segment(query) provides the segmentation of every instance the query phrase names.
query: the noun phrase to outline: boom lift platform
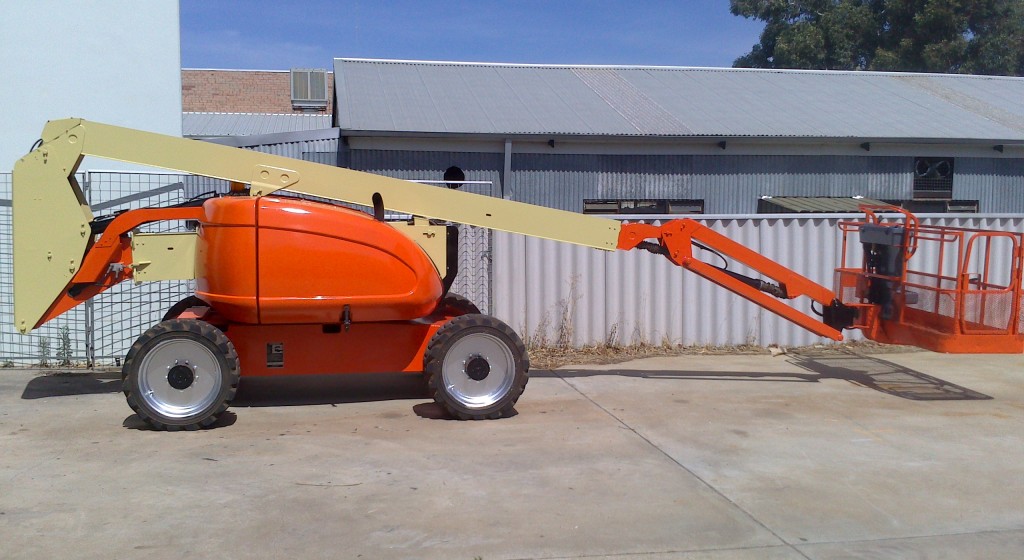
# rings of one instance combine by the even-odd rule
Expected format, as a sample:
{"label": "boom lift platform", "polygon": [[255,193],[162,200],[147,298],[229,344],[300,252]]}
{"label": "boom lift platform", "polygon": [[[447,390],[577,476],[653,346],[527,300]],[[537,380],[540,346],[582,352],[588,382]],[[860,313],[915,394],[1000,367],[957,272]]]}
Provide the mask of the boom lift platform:
{"label": "boom lift platform", "polygon": [[[498,418],[509,413],[527,384],[529,360],[520,337],[500,320],[481,314],[471,302],[448,291],[457,273],[457,223],[579,244],[607,251],[641,249],[658,254],[818,335],[840,341],[843,329],[860,328],[868,339],[921,346],[944,352],[1024,352],[1021,276],[1024,240],[1022,234],[921,226],[909,212],[889,221],[869,207],[864,221],[844,224],[843,267],[837,270],[835,292],[687,218],[656,225],[628,223],[419,184],[356,171],[76,119],[49,121],[37,146],[14,166],[15,326],[24,334],[122,281],[195,280],[195,294],[172,307],[161,322],[144,332],[128,351],[121,374],[128,404],[153,427],[172,430],[208,427],[231,404],[241,376],[363,372],[424,372],[433,398],[458,419]],[[231,181],[231,192],[174,206],[133,210],[106,217],[94,217],[74,176],[86,154]],[[157,221],[188,221],[199,225],[193,233],[139,234],[138,227]],[[761,274],[755,278],[694,258],[695,246]],[[927,251],[938,252],[934,270],[915,270],[910,259]],[[300,199],[296,193],[373,208],[372,215],[337,204]],[[414,216],[405,222],[385,222],[384,209]],[[811,315],[786,303],[797,298],[811,300]]]}

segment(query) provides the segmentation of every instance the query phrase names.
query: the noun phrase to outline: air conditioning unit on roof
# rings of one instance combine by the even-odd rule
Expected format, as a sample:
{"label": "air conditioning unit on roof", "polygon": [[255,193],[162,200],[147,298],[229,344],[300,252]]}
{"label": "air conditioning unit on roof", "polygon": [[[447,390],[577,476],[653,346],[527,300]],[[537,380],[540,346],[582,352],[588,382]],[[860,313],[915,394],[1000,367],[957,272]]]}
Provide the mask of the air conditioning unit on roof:
{"label": "air conditioning unit on roof", "polygon": [[328,102],[328,71],[321,69],[293,69],[290,71],[291,77],[291,101],[294,109],[315,110],[325,110]]}

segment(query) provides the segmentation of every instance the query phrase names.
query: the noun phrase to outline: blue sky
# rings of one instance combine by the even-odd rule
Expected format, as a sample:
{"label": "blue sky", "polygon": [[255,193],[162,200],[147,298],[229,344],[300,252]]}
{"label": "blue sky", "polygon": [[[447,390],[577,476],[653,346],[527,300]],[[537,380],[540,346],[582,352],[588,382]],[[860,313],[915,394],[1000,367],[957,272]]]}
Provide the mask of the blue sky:
{"label": "blue sky", "polygon": [[534,63],[666,65],[679,66],[729,66],[755,43],[764,24],[730,15],[727,0],[545,0],[466,1],[360,0],[180,0],[182,66],[188,68],[259,69],[284,70],[295,67],[330,68],[335,57]]}

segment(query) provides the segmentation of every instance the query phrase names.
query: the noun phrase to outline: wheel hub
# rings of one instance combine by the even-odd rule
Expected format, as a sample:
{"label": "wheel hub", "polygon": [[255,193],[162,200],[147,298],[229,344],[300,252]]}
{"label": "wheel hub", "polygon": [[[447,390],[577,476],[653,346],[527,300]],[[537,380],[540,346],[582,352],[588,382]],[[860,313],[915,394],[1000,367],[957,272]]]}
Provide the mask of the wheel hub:
{"label": "wheel hub", "polygon": [[186,365],[178,364],[170,368],[167,375],[167,380],[170,386],[178,390],[184,390],[191,386],[195,379],[195,374],[192,368]]}
{"label": "wheel hub", "polygon": [[216,405],[223,389],[224,375],[223,367],[213,349],[203,340],[186,333],[175,332],[157,334],[157,340],[146,349],[139,360],[135,376],[137,385],[136,390],[142,404],[165,422],[192,417],[203,413]]}
{"label": "wheel hub", "polygon": [[468,410],[483,410],[496,404],[506,397],[513,386],[516,377],[515,360],[510,346],[492,329],[483,329],[467,333],[460,337],[448,348],[441,364],[441,378],[439,382],[443,384],[444,390],[457,407]]}
{"label": "wheel hub", "polygon": [[475,355],[470,358],[467,362],[465,371],[468,377],[476,381],[481,381],[487,378],[490,372],[490,364],[483,356]]}

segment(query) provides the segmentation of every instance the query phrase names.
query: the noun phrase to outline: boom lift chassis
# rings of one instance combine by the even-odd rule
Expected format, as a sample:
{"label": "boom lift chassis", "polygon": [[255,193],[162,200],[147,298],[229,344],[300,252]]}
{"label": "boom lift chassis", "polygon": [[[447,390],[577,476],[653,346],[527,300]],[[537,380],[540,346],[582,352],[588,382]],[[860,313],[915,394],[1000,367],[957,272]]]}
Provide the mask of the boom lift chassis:
{"label": "boom lift chassis", "polygon": [[[424,372],[434,399],[458,419],[498,418],[509,413],[528,382],[529,361],[519,336],[500,320],[480,314],[472,303],[447,291],[457,271],[457,223],[611,250],[643,249],[658,254],[818,335],[839,341],[845,328],[859,328],[872,340],[913,344],[946,352],[1021,352],[1024,348],[1024,317],[1021,312],[1022,234],[922,227],[908,212],[889,222],[869,207],[865,221],[844,223],[843,267],[837,270],[837,293],[691,220],[673,220],[659,226],[615,221],[238,149],[74,119],[48,122],[38,145],[14,169],[15,325],[24,334],[122,281],[196,280],[196,294],[171,308],[163,321],[144,332],[127,353],[122,374],[126,400],[143,419],[159,429],[194,429],[212,424],[231,402],[241,376],[363,372]],[[109,217],[93,217],[73,174],[86,154],[231,181],[232,193],[171,207],[131,210]],[[187,221],[200,224],[194,233],[142,234],[138,227],[157,221]],[[939,246],[939,268],[925,272],[909,267],[910,259],[924,243]],[[694,247],[709,250],[762,275],[755,278],[694,258]],[[373,207],[373,215],[330,203],[302,200],[278,191]],[[808,315],[785,301],[805,297],[822,310]],[[405,222],[384,222],[384,208],[415,217]],[[991,262],[1009,262],[1008,269],[991,273]],[[1009,251],[1010,259],[993,259],[993,251]]]}

